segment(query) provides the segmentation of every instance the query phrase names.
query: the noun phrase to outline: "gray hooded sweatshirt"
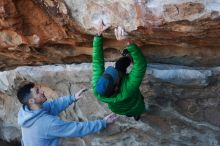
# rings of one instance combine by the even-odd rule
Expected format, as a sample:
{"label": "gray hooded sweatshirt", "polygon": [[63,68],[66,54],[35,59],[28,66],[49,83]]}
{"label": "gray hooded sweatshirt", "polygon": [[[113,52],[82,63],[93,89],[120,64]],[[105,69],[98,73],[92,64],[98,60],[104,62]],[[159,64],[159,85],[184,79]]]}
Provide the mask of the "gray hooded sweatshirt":
{"label": "gray hooded sweatshirt", "polygon": [[71,104],[76,101],[74,96],[66,96],[54,100],[52,101],[48,101],[44,103],[41,109],[37,110],[29,110],[27,106],[22,106],[18,114],[18,123],[21,127],[22,135],[22,146],[58,146],[59,142],[59,138],[64,137],[80,137],[93,133],[97,132],[106,127],[106,121],[104,120],[99,120],[87,122],[69,122],[61,120],[58,116],[58,114],[64,110]]}

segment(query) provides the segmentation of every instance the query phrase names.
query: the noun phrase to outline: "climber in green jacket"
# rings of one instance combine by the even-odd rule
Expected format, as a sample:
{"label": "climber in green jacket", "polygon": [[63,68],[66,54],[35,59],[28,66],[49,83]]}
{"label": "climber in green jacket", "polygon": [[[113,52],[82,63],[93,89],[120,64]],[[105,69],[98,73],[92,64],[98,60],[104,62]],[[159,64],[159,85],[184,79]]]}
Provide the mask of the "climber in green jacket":
{"label": "climber in green jacket", "polygon": [[[144,98],[139,89],[139,87],[145,74],[147,63],[143,55],[140,50],[136,44],[130,42],[127,38],[126,32],[120,27],[115,30],[116,40],[126,40],[128,46],[123,52],[124,56],[119,59],[115,64],[115,67],[110,66],[105,69],[104,66],[103,43],[102,32],[106,29],[104,23],[101,21],[98,34],[94,37],[93,44],[93,60],[92,68],[93,66],[92,82],[94,95],[101,101],[107,103],[111,111],[117,114],[124,115],[131,117],[133,116],[135,120],[139,120],[141,115],[146,111],[145,107]],[[133,67],[129,74],[125,71],[132,61]]]}

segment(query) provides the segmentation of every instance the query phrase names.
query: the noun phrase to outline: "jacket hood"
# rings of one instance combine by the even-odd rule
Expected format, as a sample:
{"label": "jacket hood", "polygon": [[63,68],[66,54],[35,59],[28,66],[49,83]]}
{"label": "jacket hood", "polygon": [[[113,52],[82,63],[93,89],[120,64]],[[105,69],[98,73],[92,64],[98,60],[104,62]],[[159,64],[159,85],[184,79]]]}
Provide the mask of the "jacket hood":
{"label": "jacket hood", "polygon": [[18,116],[18,124],[22,127],[26,127],[24,128],[32,126],[35,122],[37,120],[43,115],[47,112],[41,109],[37,110],[29,110],[27,106],[22,106],[19,111]]}

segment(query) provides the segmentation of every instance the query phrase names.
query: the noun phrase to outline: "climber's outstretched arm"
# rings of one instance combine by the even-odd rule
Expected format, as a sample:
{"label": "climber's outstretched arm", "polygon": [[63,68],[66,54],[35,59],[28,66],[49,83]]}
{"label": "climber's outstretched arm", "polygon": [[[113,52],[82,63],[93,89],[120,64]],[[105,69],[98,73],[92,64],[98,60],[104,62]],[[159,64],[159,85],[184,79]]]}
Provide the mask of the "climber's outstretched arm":
{"label": "climber's outstretched arm", "polygon": [[93,48],[92,65],[93,70],[92,75],[92,81],[93,91],[96,95],[95,91],[97,90],[95,90],[97,81],[102,74],[103,74],[104,70],[104,63],[103,46],[103,40],[102,33],[109,27],[105,25],[104,24],[102,20],[100,20],[100,21],[97,34],[94,38],[93,43]]}
{"label": "climber's outstretched arm", "polygon": [[127,48],[129,55],[132,59],[133,63],[133,66],[131,71],[128,76],[127,84],[127,88],[128,94],[131,93],[132,93],[137,89],[138,89],[140,85],[145,74],[146,69],[147,65],[147,63],[142,53],[136,44],[132,43],[130,39],[128,39],[128,35],[124,30],[122,27],[119,27],[115,29],[115,35],[117,40],[123,41],[128,45]]}

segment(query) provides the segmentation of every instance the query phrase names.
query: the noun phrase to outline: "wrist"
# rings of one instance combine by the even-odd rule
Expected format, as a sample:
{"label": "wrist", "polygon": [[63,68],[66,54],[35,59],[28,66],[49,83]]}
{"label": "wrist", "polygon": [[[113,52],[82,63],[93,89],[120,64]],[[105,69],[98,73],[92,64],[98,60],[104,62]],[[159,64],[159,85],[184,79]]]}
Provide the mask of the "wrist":
{"label": "wrist", "polygon": [[79,99],[80,98],[77,98],[74,94],[73,99],[73,101],[77,102]]}
{"label": "wrist", "polygon": [[130,40],[126,40],[126,45],[128,45],[132,44],[132,41]]}
{"label": "wrist", "polygon": [[95,35],[99,36],[102,36],[102,32],[99,32]]}
{"label": "wrist", "polygon": [[101,37],[102,37],[102,34],[97,34],[94,36]]}
{"label": "wrist", "polygon": [[108,124],[106,120],[102,119],[101,121],[104,127],[106,128]]}

